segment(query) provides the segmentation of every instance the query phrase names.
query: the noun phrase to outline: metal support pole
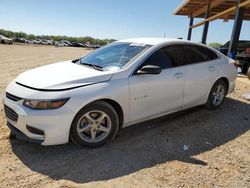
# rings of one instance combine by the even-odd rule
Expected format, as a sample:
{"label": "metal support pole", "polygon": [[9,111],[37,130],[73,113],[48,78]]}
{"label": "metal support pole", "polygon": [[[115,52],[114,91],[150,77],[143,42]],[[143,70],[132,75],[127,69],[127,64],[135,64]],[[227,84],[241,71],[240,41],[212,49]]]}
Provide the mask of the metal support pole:
{"label": "metal support pole", "polygon": [[[203,31],[202,38],[201,42],[204,44],[206,44],[207,36],[209,25],[209,21],[205,23],[204,26]],[[210,1],[208,1],[207,9],[205,17],[205,19],[209,18],[210,12]]]}
{"label": "metal support pole", "polygon": [[188,32],[187,40],[191,40],[192,33],[192,29],[191,26],[193,26],[193,22],[194,18],[192,17],[190,17],[189,27]]}
{"label": "metal support pole", "polygon": [[[228,56],[232,58],[234,58],[236,54],[237,50],[237,47],[240,35],[243,19],[244,13],[244,8],[242,8],[238,7],[236,12],[234,24],[232,33],[231,38],[231,39],[228,51]],[[240,3],[240,2],[241,1],[237,2]]]}

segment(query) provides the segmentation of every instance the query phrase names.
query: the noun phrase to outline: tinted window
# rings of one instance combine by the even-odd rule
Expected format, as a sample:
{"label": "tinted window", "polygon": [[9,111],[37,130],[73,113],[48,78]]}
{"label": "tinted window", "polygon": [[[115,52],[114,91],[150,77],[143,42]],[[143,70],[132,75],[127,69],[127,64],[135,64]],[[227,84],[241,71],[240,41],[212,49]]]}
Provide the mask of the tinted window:
{"label": "tinted window", "polygon": [[241,41],[238,43],[238,47],[241,48],[247,48],[249,45],[250,44],[246,41]]}
{"label": "tinted window", "polygon": [[193,46],[202,53],[204,58],[207,60],[211,60],[219,58],[218,57],[218,55],[214,52],[211,50],[207,48],[198,46]]}
{"label": "tinted window", "polygon": [[184,47],[185,60],[185,64],[191,64],[196,63],[203,62],[215,59],[219,58],[218,57],[218,55],[214,52],[204,47],[188,45]]}
{"label": "tinted window", "polygon": [[172,63],[173,68],[174,67],[183,65],[183,51],[182,47],[184,46],[178,45],[171,45],[173,46],[168,46],[163,49],[164,53],[168,56]]}
{"label": "tinted window", "polygon": [[153,65],[161,67],[163,69],[169,68],[172,67],[172,63],[170,58],[168,57],[166,53],[164,53],[163,49],[161,49],[159,50],[154,53],[144,62],[142,66],[149,65]]}

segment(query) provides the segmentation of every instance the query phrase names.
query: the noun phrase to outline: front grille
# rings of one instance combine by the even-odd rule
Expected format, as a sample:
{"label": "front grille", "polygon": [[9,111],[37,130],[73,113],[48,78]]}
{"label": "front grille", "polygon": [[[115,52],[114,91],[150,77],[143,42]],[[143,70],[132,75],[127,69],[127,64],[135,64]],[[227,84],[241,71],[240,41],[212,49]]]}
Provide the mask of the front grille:
{"label": "front grille", "polygon": [[16,102],[17,101],[21,100],[23,98],[18,97],[7,92],[6,93],[6,97],[11,100]]}
{"label": "front grille", "polygon": [[4,110],[7,118],[13,121],[13,122],[17,122],[18,118],[18,114],[13,110],[9,107],[5,105],[4,106]]}

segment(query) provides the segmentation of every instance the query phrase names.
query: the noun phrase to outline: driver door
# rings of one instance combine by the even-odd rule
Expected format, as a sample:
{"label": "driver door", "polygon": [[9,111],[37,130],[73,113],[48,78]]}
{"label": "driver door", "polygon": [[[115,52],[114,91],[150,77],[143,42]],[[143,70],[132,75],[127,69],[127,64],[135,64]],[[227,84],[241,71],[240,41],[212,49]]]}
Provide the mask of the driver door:
{"label": "driver door", "polygon": [[[180,48],[173,46],[168,46],[157,51],[147,58],[137,70],[135,70],[134,74],[129,77],[130,107],[130,118],[131,122],[134,122],[146,119],[150,119],[152,117],[180,110],[182,108],[183,96],[185,80],[185,69],[183,66],[179,66],[182,61],[182,57]],[[160,74],[139,74],[136,72],[146,65],[153,65],[161,67],[161,71]],[[172,48],[175,50],[175,59],[166,53],[166,49],[168,50]]]}

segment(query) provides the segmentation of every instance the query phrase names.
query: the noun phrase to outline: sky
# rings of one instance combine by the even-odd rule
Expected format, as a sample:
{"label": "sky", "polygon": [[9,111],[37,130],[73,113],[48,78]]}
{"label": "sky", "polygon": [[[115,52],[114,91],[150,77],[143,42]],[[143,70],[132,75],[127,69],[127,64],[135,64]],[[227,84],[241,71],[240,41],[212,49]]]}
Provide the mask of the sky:
{"label": "sky", "polygon": [[[182,37],[186,40],[189,20],[186,16],[174,16],[172,13],[183,0],[0,0],[0,28],[15,31],[22,31],[30,34],[43,35],[50,35],[85,36],[89,36],[102,39],[107,38],[122,39],[140,37],[164,37],[164,32],[166,37],[175,38]],[[223,43],[230,40],[233,25],[233,21],[225,22],[219,20],[210,23],[207,41],[208,43],[215,42]],[[250,39],[250,21],[244,21],[240,37],[240,39]],[[193,29],[192,41],[199,42],[201,41],[203,26]],[[194,22],[200,21],[199,19],[195,19]]]}

